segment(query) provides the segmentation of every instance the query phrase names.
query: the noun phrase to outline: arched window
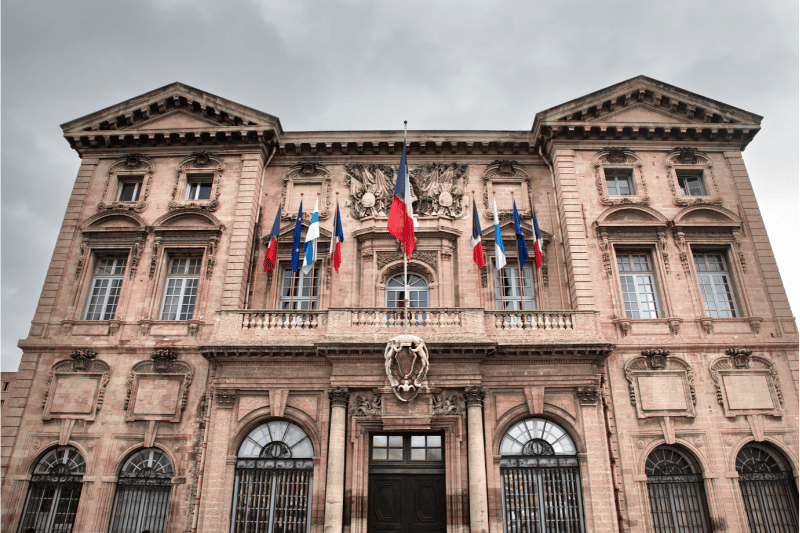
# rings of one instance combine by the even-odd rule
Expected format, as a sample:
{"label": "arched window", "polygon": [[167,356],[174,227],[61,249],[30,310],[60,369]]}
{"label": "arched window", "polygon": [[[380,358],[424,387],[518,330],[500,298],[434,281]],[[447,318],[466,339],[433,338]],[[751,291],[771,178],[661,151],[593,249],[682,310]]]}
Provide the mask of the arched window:
{"label": "arched window", "polygon": [[137,451],[123,465],[118,478],[113,515],[111,522],[111,533],[137,533],[146,530],[152,533],[163,533],[166,524],[171,486],[174,469],[169,457],[162,451],[157,448],[148,448]]}
{"label": "arched window", "polygon": [[755,533],[768,532],[773,533],[798,532],[798,496],[790,466],[781,454],[768,445],[753,443],[749,443],[739,452],[736,459],[736,470],[739,474],[739,484],[741,488],[751,532]]}
{"label": "arched window", "polygon": [[417,274],[409,273],[407,285],[402,274],[394,276],[387,281],[386,288],[385,305],[388,307],[402,307],[404,298],[408,295],[409,302],[408,307],[429,307],[429,296],[428,283],[424,278]]}
{"label": "arched window", "polygon": [[654,529],[656,533],[677,531],[689,533],[710,532],[706,500],[704,492],[701,468],[693,458],[675,447],[663,445],[652,451],[646,460],[645,471]]}
{"label": "arched window", "polygon": [[581,485],[575,444],[563,428],[548,420],[540,418],[529,418],[514,425],[505,434],[500,444],[500,455],[504,456],[500,462],[503,497],[504,532],[509,533],[521,531],[550,532],[584,532],[584,526]]}
{"label": "arched window", "polygon": [[38,533],[58,533],[72,531],[82,488],[82,479],[86,471],[84,458],[73,446],[61,446],[50,451],[37,463],[32,476],[19,529],[20,533],[32,528]]}
{"label": "arched window", "polygon": [[310,520],[312,475],[314,450],[309,437],[299,426],[287,421],[274,420],[259,426],[250,432],[239,447],[235,476],[231,523],[231,530],[240,533],[303,533],[308,531]]}

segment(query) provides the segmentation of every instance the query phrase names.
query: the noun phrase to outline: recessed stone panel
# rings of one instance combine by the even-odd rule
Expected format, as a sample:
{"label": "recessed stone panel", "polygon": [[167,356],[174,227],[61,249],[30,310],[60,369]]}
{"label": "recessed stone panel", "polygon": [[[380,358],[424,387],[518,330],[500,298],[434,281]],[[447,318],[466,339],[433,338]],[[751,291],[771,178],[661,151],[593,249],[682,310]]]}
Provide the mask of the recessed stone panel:
{"label": "recessed stone panel", "polygon": [[742,410],[747,409],[771,409],[775,408],[766,375],[746,375],[724,375],[723,380],[730,409]]}
{"label": "recessed stone panel", "polygon": [[134,415],[165,415],[174,416],[178,410],[179,394],[182,377],[160,376],[149,377],[141,376],[139,380],[134,407],[133,411]]}
{"label": "recessed stone panel", "polygon": [[99,382],[99,377],[95,375],[58,375],[52,402],[50,406],[50,415],[66,415],[70,414],[81,415],[87,415],[93,412],[97,389]]}
{"label": "recessed stone panel", "polygon": [[688,408],[682,377],[677,375],[665,375],[661,376],[638,376],[639,389],[641,394],[642,410],[647,411],[684,410]]}
{"label": "recessed stone panel", "polygon": [[265,406],[269,405],[269,400],[265,392],[264,394],[257,396],[247,396],[243,395],[239,397],[238,416],[240,420],[250,413]]}

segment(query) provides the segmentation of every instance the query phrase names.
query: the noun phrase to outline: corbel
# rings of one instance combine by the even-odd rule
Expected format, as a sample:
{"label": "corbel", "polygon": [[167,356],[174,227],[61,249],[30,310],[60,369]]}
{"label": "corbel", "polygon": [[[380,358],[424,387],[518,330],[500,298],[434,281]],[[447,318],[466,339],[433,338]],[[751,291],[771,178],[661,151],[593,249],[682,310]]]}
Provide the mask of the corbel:
{"label": "corbel", "polygon": [[270,416],[283,417],[289,393],[289,389],[269,389],[269,398]]}
{"label": "corbel", "polygon": [[524,389],[530,414],[533,415],[540,415],[544,413],[544,389],[543,385],[538,387],[525,387]]}
{"label": "corbel", "polygon": [[746,418],[750,427],[755,441],[760,442],[764,442],[764,428],[763,419],[762,415],[756,414],[748,415],[747,414]]}
{"label": "corbel", "polygon": [[660,424],[665,440],[668,445],[675,445],[675,435],[674,428],[671,421],[671,417],[665,416],[660,418]]}
{"label": "corbel", "polygon": [[63,446],[67,445],[69,441],[74,428],[75,419],[62,419],[61,424],[59,435],[59,446]]}
{"label": "corbel", "polygon": [[150,420],[149,424],[144,436],[144,448],[151,448],[153,447],[157,432],[157,420]]}

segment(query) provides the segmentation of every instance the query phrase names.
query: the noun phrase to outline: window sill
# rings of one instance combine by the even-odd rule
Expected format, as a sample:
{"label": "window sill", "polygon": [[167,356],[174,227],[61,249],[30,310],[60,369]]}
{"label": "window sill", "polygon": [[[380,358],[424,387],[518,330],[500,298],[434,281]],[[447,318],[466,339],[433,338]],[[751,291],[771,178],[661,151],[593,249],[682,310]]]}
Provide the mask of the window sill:
{"label": "window sill", "polygon": [[110,320],[63,320],[61,324],[63,336],[113,336],[120,329],[121,319],[112,319]]}
{"label": "window sill", "polygon": [[211,212],[215,211],[219,206],[219,201],[215,199],[211,199],[207,200],[183,200],[179,201],[173,200],[169,202],[168,207],[169,211],[189,208],[205,210]]}
{"label": "window sill", "polygon": [[143,320],[139,322],[141,336],[146,337],[150,336],[155,337],[193,337],[198,335],[204,322],[199,319],[191,319],[189,320]]}
{"label": "window sill", "polygon": [[146,202],[142,201],[113,201],[111,202],[102,202],[98,204],[98,211],[102,212],[102,211],[114,209],[126,210],[138,212],[142,212],[146,207]]}
{"label": "window sill", "polygon": [[667,318],[637,319],[623,318],[617,318],[612,320],[619,330],[623,337],[627,337],[631,335],[650,335],[659,334],[677,336],[680,332],[680,328],[682,323],[682,319],[678,317],[669,317]]}
{"label": "window sill", "polygon": [[675,198],[675,204],[680,206],[703,205],[722,205],[722,200],[720,196],[706,195],[689,196],[677,195]]}
{"label": "window sill", "polygon": [[749,317],[722,318],[704,317],[697,318],[696,322],[702,333],[709,336],[715,333],[725,334],[734,333],[746,334],[751,333],[756,336],[759,335],[763,318],[759,316],[753,316]]}

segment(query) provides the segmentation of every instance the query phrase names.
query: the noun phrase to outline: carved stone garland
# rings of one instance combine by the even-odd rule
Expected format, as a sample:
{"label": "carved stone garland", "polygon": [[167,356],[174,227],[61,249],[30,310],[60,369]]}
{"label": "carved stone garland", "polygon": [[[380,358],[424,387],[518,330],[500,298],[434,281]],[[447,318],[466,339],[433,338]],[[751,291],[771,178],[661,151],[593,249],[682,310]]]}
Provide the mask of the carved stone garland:
{"label": "carved stone garland", "polygon": [[[281,220],[297,220],[297,213],[292,210],[287,208],[287,199],[290,195],[290,187],[297,183],[320,184],[324,196],[319,212],[319,220],[326,220],[330,214],[331,178],[330,174],[325,165],[318,161],[302,161],[292,165],[283,178],[284,183],[283,188],[281,206]],[[312,213],[310,209],[304,211],[303,218],[310,221]],[[308,208],[313,208],[313,205],[309,205]],[[308,201],[313,201],[309,197]]]}
{"label": "carved stone garland", "polygon": [[[609,206],[624,204],[649,205],[650,201],[647,191],[647,186],[641,174],[643,163],[640,158],[636,156],[634,151],[623,147],[608,147],[603,149],[594,157],[594,171],[596,187],[600,195],[602,204]],[[623,165],[631,170],[631,186],[634,187],[635,194],[624,196],[616,196],[612,198],[608,193],[605,182],[603,168],[608,167],[613,167]]]}
{"label": "carved stone garland", "polygon": [[[531,187],[531,175],[522,167],[520,163],[514,160],[496,160],[487,166],[483,176],[484,186],[483,198],[485,207],[484,216],[488,219],[493,219],[494,215],[493,203],[489,199],[489,183],[493,181],[500,181],[507,180],[512,181],[527,182],[529,190]],[[498,209],[498,217],[500,221],[513,218],[513,209]],[[517,212],[521,218],[531,219],[532,214],[530,210]]]}
{"label": "carved stone garland", "polygon": [[[197,208],[212,212],[216,210],[219,206],[220,186],[220,178],[223,168],[223,164],[221,158],[217,155],[203,151],[195,152],[181,161],[177,167],[177,174],[172,193],[172,199],[168,205],[168,210],[174,210],[182,208],[191,207]],[[187,172],[192,172],[195,171],[213,173],[212,192],[213,197],[208,200],[199,200],[195,201],[181,200],[177,198],[178,187],[183,176],[183,181],[188,183]]]}
{"label": "carved stone garland", "polygon": [[76,349],[69,353],[71,360],[63,360],[55,364],[51,369],[46,378],[45,391],[42,402],[42,409],[46,406],[50,393],[51,386],[56,373],[62,372],[75,373],[86,373],[101,374],[99,392],[95,409],[99,410],[103,402],[105,389],[110,377],[110,368],[108,364],[100,360],[96,360],[97,353],[87,349]]}
{"label": "carved stone garland", "polygon": [[[136,153],[132,153],[121,156],[113,163],[109,169],[102,197],[103,201],[98,204],[97,208],[99,212],[105,211],[110,209],[131,210],[137,212],[142,212],[146,207],[146,202],[149,192],[152,177],[153,163],[149,157]],[[130,202],[112,200],[106,201],[110,185],[115,176],[121,178],[127,175],[134,176],[143,175],[142,189],[139,196],[138,200]]]}

